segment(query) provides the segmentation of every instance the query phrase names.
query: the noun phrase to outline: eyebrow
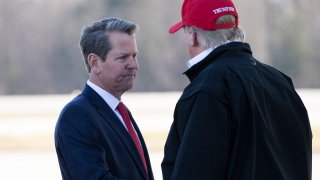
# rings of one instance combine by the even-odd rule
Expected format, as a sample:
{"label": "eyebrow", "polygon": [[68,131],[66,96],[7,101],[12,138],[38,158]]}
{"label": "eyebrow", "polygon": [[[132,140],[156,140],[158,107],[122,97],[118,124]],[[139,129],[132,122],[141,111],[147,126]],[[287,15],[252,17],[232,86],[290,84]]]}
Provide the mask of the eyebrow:
{"label": "eyebrow", "polygon": [[[120,56],[127,56],[132,54],[131,52],[129,53],[124,52],[120,52],[115,55]],[[134,52],[132,53],[134,54],[138,54],[138,51],[136,51]]]}

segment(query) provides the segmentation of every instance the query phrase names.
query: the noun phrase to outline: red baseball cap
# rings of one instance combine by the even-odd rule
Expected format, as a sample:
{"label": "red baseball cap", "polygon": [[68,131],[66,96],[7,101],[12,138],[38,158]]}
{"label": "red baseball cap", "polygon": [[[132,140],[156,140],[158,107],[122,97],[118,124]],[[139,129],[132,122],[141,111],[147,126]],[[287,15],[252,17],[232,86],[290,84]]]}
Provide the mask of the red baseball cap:
{"label": "red baseball cap", "polygon": [[[235,6],[231,0],[184,0],[181,11],[182,20],[173,25],[169,30],[169,33],[172,34],[179,30],[184,26],[194,26],[200,28],[204,30],[211,31],[219,29],[225,29],[239,26],[238,25],[238,15]],[[235,23],[216,24],[217,19],[224,15],[234,15],[236,19]]]}

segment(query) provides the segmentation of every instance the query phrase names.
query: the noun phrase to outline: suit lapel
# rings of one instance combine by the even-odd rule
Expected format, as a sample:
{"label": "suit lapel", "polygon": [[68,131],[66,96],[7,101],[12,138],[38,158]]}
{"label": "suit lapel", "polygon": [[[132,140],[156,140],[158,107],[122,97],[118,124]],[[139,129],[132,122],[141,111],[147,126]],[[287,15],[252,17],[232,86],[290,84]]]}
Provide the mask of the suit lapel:
{"label": "suit lapel", "polygon": [[[128,150],[128,152],[138,167],[140,171],[145,177],[147,180],[147,174],[144,168],[143,163],[138,152],[136,147],[132,139],[127,130],[120,121],[113,111],[103,99],[91,88],[87,85],[86,85],[83,91],[83,93],[90,101],[90,102],[96,106],[99,113],[114,130]],[[143,144],[143,148],[144,152],[146,152],[145,145],[142,137],[141,134],[134,121],[132,121],[140,139],[141,143]],[[131,118],[133,119],[131,115],[130,113]],[[148,159],[149,161],[149,156]]]}

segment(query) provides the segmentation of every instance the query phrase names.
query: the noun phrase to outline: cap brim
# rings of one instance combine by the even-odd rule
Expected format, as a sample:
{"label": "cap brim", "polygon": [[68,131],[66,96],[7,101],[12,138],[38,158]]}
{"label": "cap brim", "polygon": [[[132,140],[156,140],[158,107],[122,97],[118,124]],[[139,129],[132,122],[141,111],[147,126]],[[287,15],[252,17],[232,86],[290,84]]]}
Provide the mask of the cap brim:
{"label": "cap brim", "polygon": [[183,27],[183,23],[184,22],[180,21],[170,27],[169,32],[171,34],[175,33],[176,32],[182,28]]}

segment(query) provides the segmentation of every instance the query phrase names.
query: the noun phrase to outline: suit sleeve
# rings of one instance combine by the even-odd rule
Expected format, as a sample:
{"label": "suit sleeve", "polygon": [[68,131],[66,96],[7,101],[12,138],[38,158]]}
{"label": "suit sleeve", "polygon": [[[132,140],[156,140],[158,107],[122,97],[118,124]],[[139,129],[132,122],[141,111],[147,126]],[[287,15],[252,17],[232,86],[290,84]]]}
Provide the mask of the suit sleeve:
{"label": "suit sleeve", "polygon": [[88,110],[80,105],[72,104],[66,107],[62,112],[59,118],[56,128],[55,133],[55,137],[56,149],[59,161],[59,163],[63,179],[68,180],[92,180],[96,179],[113,180],[118,178],[113,176],[109,170],[108,165],[103,158],[105,153],[99,142],[99,135],[97,129],[94,125],[90,114]]}
{"label": "suit sleeve", "polygon": [[173,171],[172,178],[176,180],[181,179],[209,179],[222,180],[226,178],[227,167],[229,147],[228,140],[228,123],[229,115],[227,106],[225,100],[205,92],[199,92],[196,98],[186,125],[181,141]]}

